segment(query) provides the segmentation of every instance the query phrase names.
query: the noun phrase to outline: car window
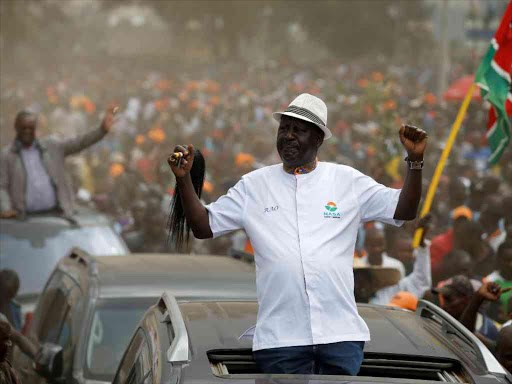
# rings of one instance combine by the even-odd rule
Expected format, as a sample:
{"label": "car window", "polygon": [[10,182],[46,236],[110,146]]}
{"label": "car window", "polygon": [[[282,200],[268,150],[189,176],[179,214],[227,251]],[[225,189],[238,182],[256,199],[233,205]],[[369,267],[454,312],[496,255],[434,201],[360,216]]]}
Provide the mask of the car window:
{"label": "car window", "polygon": [[46,293],[45,307],[43,313],[41,325],[39,333],[39,340],[42,342],[49,342],[61,345],[65,350],[71,343],[72,320],[73,316],[74,305],[81,294],[81,290],[69,276],[62,274],[59,283],[47,288]]}
{"label": "car window", "polygon": [[145,384],[150,383],[152,379],[151,364],[151,357],[147,341],[143,330],[139,328],[131,342],[127,348],[125,355],[120,365],[118,373],[114,380],[114,384]]}
{"label": "car window", "polygon": [[148,345],[147,340],[143,343],[142,350],[140,356],[141,363],[142,377],[145,378],[151,373],[151,365],[152,367],[150,351]]}
{"label": "car window", "polygon": [[[135,328],[148,308],[156,302],[158,298],[116,298],[99,300],[94,313],[91,327],[88,333],[89,337],[87,343],[86,363],[84,369],[84,374],[87,379],[102,381],[111,381],[114,375]],[[145,361],[141,361],[141,363],[151,364]],[[149,360],[148,355],[143,358]]]}
{"label": "car window", "polygon": [[135,384],[143,384],[148,377],[151,373],[151,362],[148,345],[146,338],[144,337],[140,350],[139,354],[134,365],[135,373]]}
{"label": "car window", "polygon": [[77,304],[83,302],[83,296],[80,287],[74,284],[72,285],[67,296],[67,309],[58,338],[57,343],[63,347],[63,363],[64,361],[63,371],[67,377],[72,367],[74,348],[77,341],[77,332],[80,328],[81,320],[83,316],[83,307]]}
{"label": "car window", "polygon": [[61,326],[60,324],[56,324],[55,320],[57,313],[63,319],[65,313],[63,313],[66,309],[65,302],[66,304],[65,294],[59,289],[65,276],[62,272],[56,271],[51,277],[40,299],[35,317],[36,334],[39,341],[42,342],[48,341],[56,338],[56,328]]}
{"label": "car window", "polygon": [[[6,224],[2,223],[0,230],[0,266],[15,270],[23,283],[20,288],[18,294],[23,295],[29,293],[40,293],[51,272],[59,260],[64,256],[74,247],[78,247],[93,255],[104,256],[124,255],[129,252],[122,239],[108,226],[98,226],[76,227],[48,225],[31,225],[32,230],[24,229],[22,223]],[[28,264],[32,268],[25,268]]]}

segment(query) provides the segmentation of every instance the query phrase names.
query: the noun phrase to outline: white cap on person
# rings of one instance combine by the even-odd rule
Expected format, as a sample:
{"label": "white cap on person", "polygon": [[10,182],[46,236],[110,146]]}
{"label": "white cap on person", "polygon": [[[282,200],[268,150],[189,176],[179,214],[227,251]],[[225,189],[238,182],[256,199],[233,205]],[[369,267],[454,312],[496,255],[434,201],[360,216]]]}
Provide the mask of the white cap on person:
{"label": "white cap on person", "polygon": [[289,116],[310,122],[316,125],[325,133],[324,140],[329,139],[332,135],[331,131],[327,128],[327,106],[321,99],[313,95],[307,93],[303,93],[293,100],[285,111],[281,112],[273,112],[273,118],[280,123],[281,116],[285,115]]}

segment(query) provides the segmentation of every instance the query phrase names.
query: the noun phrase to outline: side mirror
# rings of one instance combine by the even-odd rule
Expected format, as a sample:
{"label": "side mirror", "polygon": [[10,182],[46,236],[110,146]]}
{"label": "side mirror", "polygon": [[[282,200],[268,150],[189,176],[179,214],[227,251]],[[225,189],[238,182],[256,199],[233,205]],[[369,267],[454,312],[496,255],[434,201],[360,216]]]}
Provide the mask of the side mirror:
{"label": "side mirror", "polygon": [[41,376],[47,379],[51,380],[55,380],[61,378],[63,371],[63,357],[62,346],[50,343],[46,343],[42,345],[42,346],[35,359],[34,366],[34,370]]}

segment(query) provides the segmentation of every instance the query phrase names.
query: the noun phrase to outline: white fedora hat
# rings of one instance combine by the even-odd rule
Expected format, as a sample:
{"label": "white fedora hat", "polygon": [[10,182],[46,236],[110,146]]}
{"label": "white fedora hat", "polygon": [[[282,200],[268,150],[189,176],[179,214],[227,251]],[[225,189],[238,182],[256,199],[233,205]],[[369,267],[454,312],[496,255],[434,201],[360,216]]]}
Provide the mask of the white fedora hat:
{"label": "white fedora hat", "polygon": [[325,133],[324,140],[329,139],[332,135],[331,131],[327,128],[327,105],[319,98],[307,93],[303,93],[293,100],[284,112],[274,112],[273,116],[276,121],[280,123],[281,116],[285,115],[304,120],[312,123],[316,125]]}

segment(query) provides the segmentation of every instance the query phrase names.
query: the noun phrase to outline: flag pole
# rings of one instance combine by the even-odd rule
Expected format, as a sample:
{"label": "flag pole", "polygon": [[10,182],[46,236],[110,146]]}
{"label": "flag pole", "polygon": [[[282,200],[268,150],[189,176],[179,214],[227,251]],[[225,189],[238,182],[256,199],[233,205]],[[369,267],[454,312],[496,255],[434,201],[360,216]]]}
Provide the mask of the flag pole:
{"label": "flag pole", "polygon": [[[460,127],[464,118],[476,85],[473,83],[466,94],[453,125],[448,139],[443,150],[441,157],[437,165],[424,202],[420,215],[420,217],[424,217],[430,210],[431,206],[437,187],[441,175]],[[421,228],[415,231],[413,242],[413,249],[418,247],[424,230]]]}

